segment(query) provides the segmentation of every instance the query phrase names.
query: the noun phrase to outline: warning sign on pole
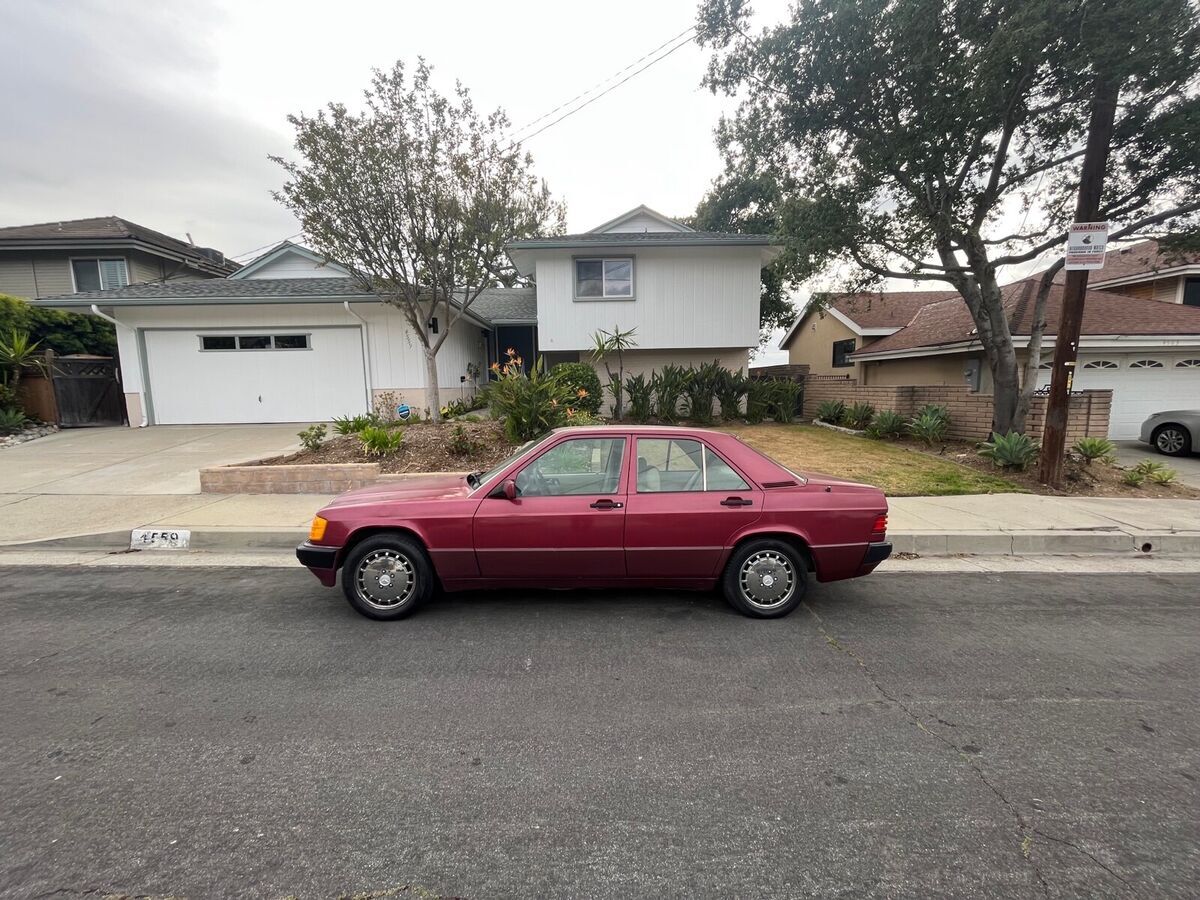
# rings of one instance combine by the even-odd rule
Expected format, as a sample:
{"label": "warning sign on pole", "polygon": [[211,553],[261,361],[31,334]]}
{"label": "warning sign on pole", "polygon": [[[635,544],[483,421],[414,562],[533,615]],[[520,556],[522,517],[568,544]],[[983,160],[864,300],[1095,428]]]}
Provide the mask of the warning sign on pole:
{"label": "warning sign on pole", "polygon": [[1065,270],[1095,270],[1103,268],[1109,225],[1106,221],[1098,223],[1077,223],[1070,226],[1065,261]]}

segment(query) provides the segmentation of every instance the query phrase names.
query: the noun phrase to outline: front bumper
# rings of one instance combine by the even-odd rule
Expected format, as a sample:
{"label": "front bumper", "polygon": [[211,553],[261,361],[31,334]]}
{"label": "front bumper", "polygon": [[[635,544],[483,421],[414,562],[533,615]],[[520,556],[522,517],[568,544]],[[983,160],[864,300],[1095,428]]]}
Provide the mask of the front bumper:
{"label": "front bumper", "polygon": [[300,563],[310,569],[317,578],[326,586],[332,586],[336,580],[336,574],[337,560],[340,548],[314,545],[307,541],[297,546],[296,555]]}

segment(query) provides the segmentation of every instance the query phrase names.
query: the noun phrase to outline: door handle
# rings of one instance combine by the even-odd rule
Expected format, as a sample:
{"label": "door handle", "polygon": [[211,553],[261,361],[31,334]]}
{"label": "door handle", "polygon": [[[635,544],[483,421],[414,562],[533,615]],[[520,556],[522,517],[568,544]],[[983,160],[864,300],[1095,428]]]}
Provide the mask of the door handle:
{"label": "door handle", "polygon": [[618,509],[623,508],[623,503],[610,500],[602,499],[589,504],[591,508],[601,510]]}
{"label": "door handle", "polygon": [[754,502],[750,499],[742,498],[740,497],[732,496],[720,501],[721,505],[729,507],[736,507],[751,506]]}

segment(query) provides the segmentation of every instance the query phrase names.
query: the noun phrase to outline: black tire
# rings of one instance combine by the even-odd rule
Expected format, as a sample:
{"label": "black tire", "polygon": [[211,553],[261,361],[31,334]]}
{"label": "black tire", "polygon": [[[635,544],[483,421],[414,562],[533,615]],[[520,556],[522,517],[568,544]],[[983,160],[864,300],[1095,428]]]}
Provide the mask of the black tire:
{"label": "black tire", "polygon": [[[726,567],[722,580],[722,588],[727,602],[736,610],[747,616],[758,618],[778,618],[788,615],[802,602],[806,592],[808,571],[804,557],[795,547],[785,541],[769,538],[750,540],[735,550]],[[790,579],[790,584],[780,589],[782,578]],[[756,596],[755,591],[763,592]]]}
{"label": "black tire", "polygon": [[1152,435],[1151,443],[1158,452],[1170,456],[1184,456],[1190,454],[1192,447],[1191,435],[1187,428],[1177,424],[1168,423],[1156,428]]}
{"label": "black tire", "polygon": [[355,610],[366,617],[378,620],[395,620],[405,618],[432,595],[435,581],[434,571],[423,548],[411,538],[396,534],[380,534],[365,539],[350,551],[342,566],[342,587],[347,600]]}

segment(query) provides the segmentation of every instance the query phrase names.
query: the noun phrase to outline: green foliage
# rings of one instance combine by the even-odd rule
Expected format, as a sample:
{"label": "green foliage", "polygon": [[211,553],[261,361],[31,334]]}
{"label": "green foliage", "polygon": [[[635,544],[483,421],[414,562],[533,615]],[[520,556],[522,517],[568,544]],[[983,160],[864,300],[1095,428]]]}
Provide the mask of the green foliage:
{"label": "green foliage", "polygon": [[949,426],[949,420],[936,412],[933,408],[927,407],[911,420],[906,426],[907,431],[929,447],[943,439]]}
{"label": "green foliage", "polygon": [[564,384],[546,373],[543,360],[539,359],[529,372],[525,373],[513,358],[499,370],[499,377],[488,385],[488,398],[495,413],[503,419],[505,432],[511,442],[520,443],[537,438],[564,423],[573,398]]}
{"label": "green foliage", "polygon": [[844,402],[840,400],[827,400],[822,402],[818,405],[816,418],[828,424],[838,425],[842,422],[846,413],[846,406]]}
{"label": "green foliage", "polygon": [[929,404],[918,409],[914,417],[931,416],[939,418],[949,425],[951,418],[947,408],[941,405]]}
{"label": "green foliage", "polygon": [[875,414],[875,410],[872,405],[865,403],[855,403],[846,409],[843,419],[843,424],[849,428],[861,430],[866,429],[871,422]]}
{"label": "green foliage", "polygon": [[[480,409],[487,405],[482,393],[478,393],[469,398],[460,398],[452,400],[441,408],[441,418],[456,418],[464,415],[472,411]],[[412,415],[408,422],[413,423]]]}
{"label": "green foliage", "polygon": [[81,354],[112,356],[116,355],[116,341],[114,325],[95,316],[34,307],[24,300],[16,297],[0,294],[0,334],[9,334],[14,331],[27,333],[43,350],[48,349],[60,355]]}
{"label": "green foliage", "polygon": [[578,427],[605,424],[604,420],[583,410],[578,410],[568,409],[563,424],[568,427]]}
{"label": "green foliage", "polygon": [[713,407],[720,378],[721,367],[716,363],[704,363],[701,367],[687,369],[685,379],[686,417],[694,423],[703,425],[710,424],[713,420]]}
{"label": "green foliage", "polygon": [[866,432],[868,436],[877,439],[894,438],[898,437],[904,432],[905,418],[893,410],[883,410],[878,413],[867,427]]}
{"label": "green foliage", "polygon": [[[638,346],[635,338],[636,328],[623,331],[615,324],[611,332],[600,329],[593,333],[594,346],[591,354],[594,361],[601,362],[605,367],[608,377],[606,388],[613,398],[613,414],[618,421],[624,417],[623,394],[624,373],[623,354]],[[616,356],[617,366],[615,373],[608,362],[612,356]]]}
{"label": "green foliage", "polygon": [[561,363],[551,370],[551,376],[563,385],[574,399],[572,404],[576,410],[584,411],[593,416],[599,415],[603,401],[603,394],[599,376],[593,367],[585,363]]}
{"label": "green foliage", "polygon": [[1076,441],[1072,448],[1074,452],[1084,459],[1087,465],[1091,465],[1094,460],[1110,461],[1114,458],[1115,446],[1111,441],[1098,437],[1085,437]]}
{"label": "green foliage", "polygon": [[447,449],[452,455],[461,456],[473,456],[482,450],[480,443],[468,435],[462,423],[456,423],[447,442]]}
{"label": "green foliage", "polygon": [[1122,477],[1122,482],[1126,485],[1132,487],[1140,487],[1145,481],[1147,476],[1135,468],[1125,471]]}
{"label": "green foliage", "polygon": [[746,420],[751,424],[761,423],[769,413],[773,389],[772,382],[766,379],[750,378],[747,380],[746,405]]}
{"label": "green foliage", "polygon": [[326,439],[327,433],[327,427],[323,424],[314,424],[298,433],[302,445],[305,450],[312,452],[318,451]]}
{"label": "green foliage", "polygon": [[728,421],[741,417],[741,401],[748,391],[748,377],[740,371],[733,371],[726,369],[722,369],[719,375],[716,390],[722,418]]}
{"label": "green foliage", "polygon": [[777,422],[783,424],[791,423],[794,419],[803,388],[801,383],[791,379],[780,378],[766,380],[768,385],[766,395],[767,407],[772,418]]}
{"label": "green foliage", "polygon": [[643,423],[648,421],[652,413],[654,392],[652,383],[648,381],[643,373],[627,376],[625,383],[625,391],[629,398],[630,410],[630,416],[634,422]]}
{"label": "green foliage", "polygon": [[678,419],[678,410],[679,402],[685,392],[687,384],[687,373],[681,366],[668,365],[652,373],[651,384],[655,399],[655,412],[658,418],[667,423],[675,423]]}
{"label": "green foliage", "polygon": [[0,379],[0,410],[19,409],[20,407],[15,389]]}
{"label": "green foliage", "polygon": [[992,461],[996,466],[1021,471],[1037,459],[1040,448],[1027,434],[1012,432],[1004,435],[993,435],[993,439],[980,444],[979,455]]}
{"label": "green foliage", "polygon": [[384,424],[372,413],[349,416],[333,417],[334,432],[341,435],[357,434],[367,426]]}
{"label": "green foliage", "polygon": [[1145,459],[1136,464],[1134,470],[1145,476],[1151,476],[1156,472],[1165,470],[1166,466],[1163,463],[1149,459]]}
{"label": "green foliage", "polygon": [[1148,478],[1155,483],[1161,485],[1166,485],[1175,481],[1177,474],[1175,470],[1167,468],[1163,468],[1149,473]]}
{"label": "green foliage", "polygon": [[16,409],[9,409],[0,409],[0,434],[4,435],[18,433],[29,421],[22,410]]}
{"label": "green foliage", "polygon": [[357,434],[363,450],[369,455],[380,456],[395,452],[402,446],[404,434],[403,429],[376,425],[368,425]]}

